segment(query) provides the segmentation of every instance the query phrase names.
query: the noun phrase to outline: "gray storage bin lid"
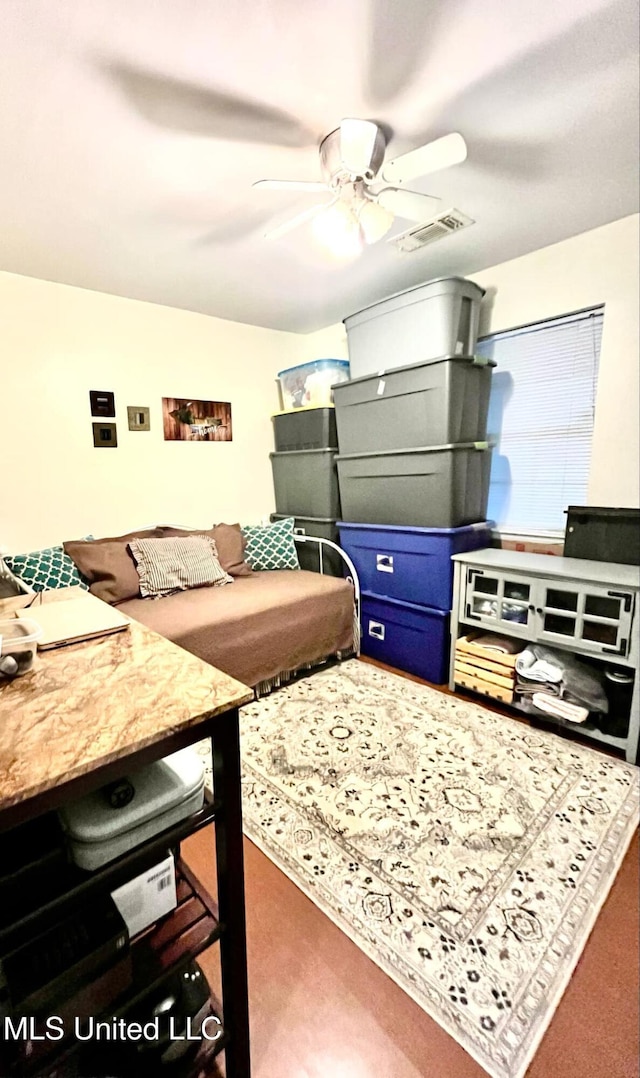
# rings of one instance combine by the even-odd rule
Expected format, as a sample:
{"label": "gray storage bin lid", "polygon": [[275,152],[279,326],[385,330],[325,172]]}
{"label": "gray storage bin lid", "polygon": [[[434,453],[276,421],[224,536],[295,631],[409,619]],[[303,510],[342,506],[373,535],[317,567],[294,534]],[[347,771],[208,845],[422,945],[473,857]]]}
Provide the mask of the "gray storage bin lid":
{"label": "gray storage bin lid", "polygon": [[293,518],[298,521],[309,522],[313,524],[323,524],[336,525],[337,518],[307,516],[303,515],[289,514],[275,512],[270,515],[270,519],[274,521]]}
{"label": "gray storage bin lid", "polygon": [[184,802],[199,789],[204,786],[204,762],[195,749],[187,748],[131,773],[128,777],[135,790],[133,799],[123,807],[113,808],[99,789],[61,808],[60,816],[66,831],[73,840],[84,843],[103,843],[137,828],[151,819],[158,817]]}
{"label": "gray storage bin lid", "polygon": [[369,381],[374,381],[381,377],[390,377],[408,371],[418,370],[422,367],[431,366],[446,362],[453,362],[480,367],[496,367],[498,362],[485,356],[448,354],[418,362],[401,366],[381,369],[373,373],[360,376],[344,382],[337,383],[331,386],[335,397],[335,390],[342,391],[348,386]]}
{"label": "gray storage bin lid", "polygon": [[455,276],[438,278],[414,287],[400,291],[382,299],[343,319],[346,328],[368,320],[389,309],[398,310],[416,303],[423,302],[431,296],[452,293],[456,293],[480,301],[485,294],[485,289],[473,282],[464,278]]}
{"label": "gray storage bin lid", "polygon": [[396,456],[406,456],[418,454],[436,453],[448,451],[471,450],[486,451],[493,447],[494,443],[487,441],[455,443],[433,446],[416,447],[386,450],[380,450],[372,452],[340,454],[335,458],[339,461]]}
{"label": "gray storage bin lid", "polygon": [[305,455],[306,456],[310,455],[329,454],[335,455],[337,452],[337,447],[332,447],[295,450],[281,451],[274,451],[270,452],[270,458],[281,457],[292,457]]}

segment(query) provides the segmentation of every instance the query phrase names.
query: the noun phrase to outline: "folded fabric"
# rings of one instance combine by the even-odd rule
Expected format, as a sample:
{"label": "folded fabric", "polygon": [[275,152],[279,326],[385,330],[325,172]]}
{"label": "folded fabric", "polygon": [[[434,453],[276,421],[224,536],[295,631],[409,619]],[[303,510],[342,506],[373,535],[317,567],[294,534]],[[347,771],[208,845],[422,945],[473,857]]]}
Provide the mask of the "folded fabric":
{"label": "folded fabric", "polygon": [[474,645],[482,647],[488,650],[510,655],[520,653],[523,647],[522,643],[515,639],[501,636],[496,634],[487,633],[485,634],[474,635],[472,641]]}
{"label": "folded fabric", "polygon": [[528,681],[521,676],[517,674],[515,685],[515,689],[518,693],[531,696],[544,690],[548,695],[552,696],[561,697],[562,687],[560,683],[546,683],[542,684],[537,681]]}
{"label": "folded fabric", "polygon": [[130,545],[131,552],[135,560],[140,580],[140,592],[143,597],[158,597],[193,588],[208,586],[217,586],[233,582],[233,578],[225,572],[219,562],[215,543],[210,537],[202,535],[190,535],[184,538],[154,538],[133,540]]}
{"label": "folded fabric", "polygon": [[579,724],[584,722],[588,717],[589,713],[587,709],[565,701],[546,693],[537,692],[532,695],[532,704],[540,710],[565,721]]}
{"label": "folded fabric", "polygon": [[[555,695],[553,687],[556,686],[558,695],[564,700],[584,708],[591,712],[608,713],[608,701],[604,687],[603,677],[599,670],[579,661],[567,652],[548,648],[536,644],[529,645],[526,651],[531,653],[533,659],[523,672],[518,669],[525,652],[516,661],[517,682],[516,691],[522,693],[524,698],[535,685],[538,689],[544,684],[546,693]],[[531,675],[535,670],[560,671],[561,680],[538,681]]]}
{"label": "folded fabric", "polygon": [[563,668],[547,659],[538,656],[532,647],[527,647],[518,657],[515,664],[517,673],[522,675],[529,680],[546,683],[561,682],[563,677]]}

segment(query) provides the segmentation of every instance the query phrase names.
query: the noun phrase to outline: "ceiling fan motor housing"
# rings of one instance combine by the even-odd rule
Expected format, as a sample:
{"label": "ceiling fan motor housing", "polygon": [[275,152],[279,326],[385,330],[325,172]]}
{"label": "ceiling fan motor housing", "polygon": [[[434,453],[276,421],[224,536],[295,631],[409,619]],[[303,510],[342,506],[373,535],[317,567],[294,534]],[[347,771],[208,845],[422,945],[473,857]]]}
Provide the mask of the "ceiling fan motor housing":
{"label": "ceiling fan motor housing", "polygon": [[382,130],[378,129],[371,156],[369,166],[361,176],[355,177],[344,168],[340,153],[340,141],[341,133],[339,128],[327,134],[320,145],[319,150],[321,169],[324,180],[330,187],[335,188],[354,179],[360,179],[371,180],[377,173],[383,162],[386,146],[386,139]]}

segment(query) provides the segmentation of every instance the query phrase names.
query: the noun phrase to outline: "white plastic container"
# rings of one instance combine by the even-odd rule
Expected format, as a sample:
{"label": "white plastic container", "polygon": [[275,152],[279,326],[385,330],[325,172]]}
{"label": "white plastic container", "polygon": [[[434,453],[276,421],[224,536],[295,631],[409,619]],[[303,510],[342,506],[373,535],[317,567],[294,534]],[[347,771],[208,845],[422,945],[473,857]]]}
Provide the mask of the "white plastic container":
{"label": "white plastic container", "polygon": [[329,407],[333,402],[331,387],[334,383],[347,381],[350,375],[349,360],[326,358],[316,360],[291,368],[286,369],[278,373],[283,411],[307,407]]}
{"label": "white plastic container", "polygon": [[37,641],[42,635],[42,630],[40,626],[35,620],[27,618],[14,618],[0,621],[0,679],[9,678],[25,674],[32,668],[37,647]]}
{"label": "white plastic container", "polygon": [[72,859],[81,868],[92,871],[114,859],[202,808],[204,797],[204,763],[195,749],[187,748],[130,774],[127,778],[134,790],[134,795],[128,803],[115,807],[110,803],[107,786],[68,804],[59,813],[62,824],[67,834]]}

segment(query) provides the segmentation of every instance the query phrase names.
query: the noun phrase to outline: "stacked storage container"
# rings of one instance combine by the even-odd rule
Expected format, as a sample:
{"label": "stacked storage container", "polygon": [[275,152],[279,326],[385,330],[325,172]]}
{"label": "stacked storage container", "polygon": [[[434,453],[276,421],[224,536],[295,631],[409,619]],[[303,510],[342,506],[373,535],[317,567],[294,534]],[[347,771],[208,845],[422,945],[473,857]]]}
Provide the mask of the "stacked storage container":
{"label": "stacked storage container", "polygon": [[472,356],[449,355],[363,377],[334,387],[339,453],[337,462],[344,519],[361,522],[451,528],[479,521],[486,516],[490,468],[490,450],[485,440],[492,362]]}
{"label": "stacked storage container", "polygon": [[490,526],[487,521],[455,529],[437,529],[359,524],[340,521],[338,525],[341,545],[355,565],[361,585],[362,626],[361,645],[363,653],[437,684],[448,681],[449,637],[449,620],[453,582],[452,554],[488,547],[490,540]]}
{"label": "stacked storage container", "polygon": [[[270,456],[275,490],[276,512],[270,516],[272,521],[292,516],[296,519],[294,529],[298,534],[321,537],[338,543],[337,518],[341,515],[336,466],[337,441],[334,404],[327,403],[320,406],[302,406],[273,415],[275,450]],[[319,544],[298,544],[298,557],[302,568],[317,571],[321,563]],[[329,551],[322,554],[323,572],[336,576],[342,576],[342,560],[337,552]],[[313,374],[318,363],[334,363],[333,377],[341,376],[348,367],[347,361],[330,361],[324,360],[298,369],[312,368]],[[291,404],[291,395],[287,399],[285,384],[282,380],[284,403]],[[330,386],[326,386],[322,400],[331,399]],[[297,384],[296,379],[289,378],[289,385]],[[280,374],[289,376],[293,372],[287,371]]]}
{"label": "stacked storage container", "polygon": [[493,362],[474,357],[482,288],[455,277],[403,293],[346,320],[352,370],[372,372],[333,387],[339,450],[337,463],[343,519],[338,524],[341,544],[355,564],[362,586],[362,652],[438,684],[447,680],[449,649],[448,626],[452,592],[451,555],[490,545],[490,528],[486,518],[491,454],[485,437]]}

